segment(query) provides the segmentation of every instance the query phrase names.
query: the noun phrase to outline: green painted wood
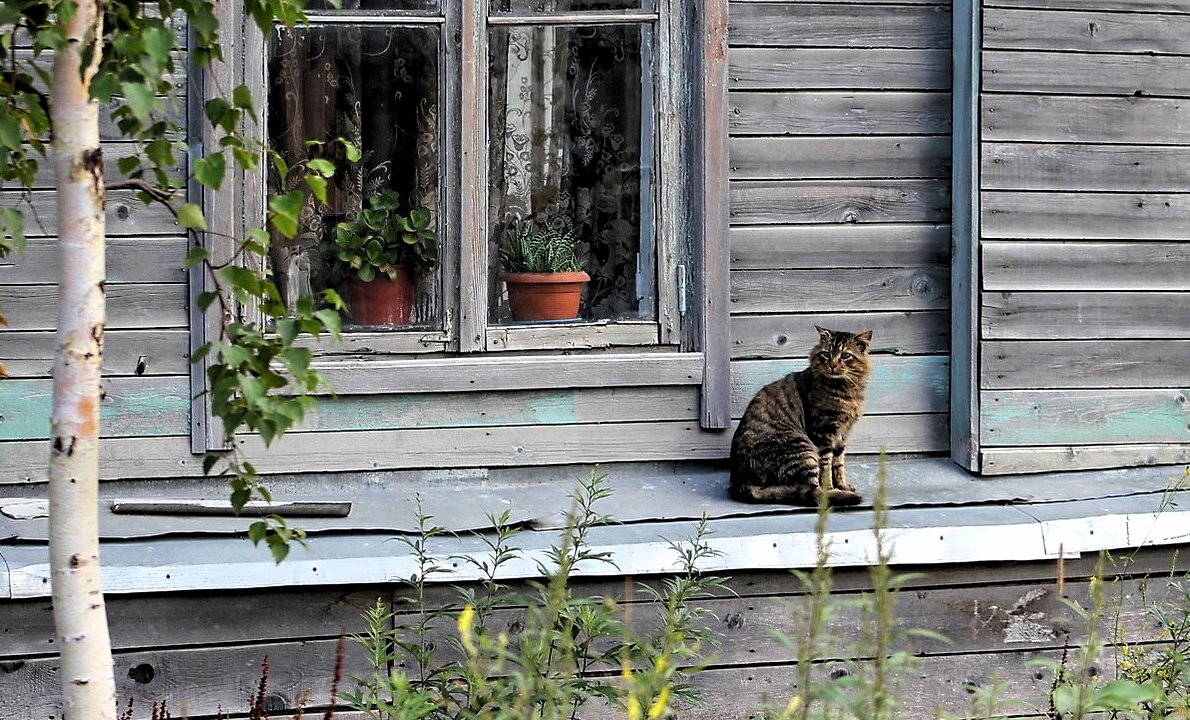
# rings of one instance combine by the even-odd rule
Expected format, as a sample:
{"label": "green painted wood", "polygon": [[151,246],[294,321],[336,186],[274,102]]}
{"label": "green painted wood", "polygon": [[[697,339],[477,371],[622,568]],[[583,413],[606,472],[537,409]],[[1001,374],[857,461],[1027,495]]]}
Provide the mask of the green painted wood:
{"label": "green painted wood", "polygon": [[[865,413],[870,414],[937,413],[947,412],[949,405],[949,360],[944,356],[901,357],[878,355],[873,357],[873,370],[867,387]],[[740,417],[751,398],[765,385],[789,373],[803,370],[809,364],[804,359],[781,360],[739,361],[732,363],[732,411],[734,417]]]}
{"label": "green painted wood", "polygon": [[794,309],[812,312],[879,310],[924,310],[945,309],[949,305],[949,268],[934,266],[915,268],[830,269],[822,270],[756,270],[731,272],[732,302],[733,313],[781,313]]}
{"label": "green painted wood", "polygon": [[739,226],[730,231],[732,270],[767,269],[794,269],[909,267],[950,264],[950,227],[946,225],[908,224],[872,224],[839,226],[791,225]]}
{"label": "green painted wood", "polygon": [[805,357],[819,338],[813,326],[818,325],[832,329],[854,331],[874,330],[873,352],[900,354],[929,354],[946,353],[950,348],[949,311],[937,311],[797,314],[763,315],[735,315],[731,321],[733,359]]}
{"label": "green painted wood", "polygon": [[[187,250],[187,239],[182,235],[168,237],[153,237],[109,238],[106,244],[106,284],[111,285],[126,283],[178,283],[187,281],[183,266]],[[16,254],[0,259],[0,285],[28,285],[57,283],[57,238],[31,238],[24,254]]]}
{"label": "green painted wood", "polygon": [[800,47],[898,48],[944,48],[950,46],[950,9],[943,5],[920,5],[914,6],[825,3],[802,3],[793,8],[772,4],[734,4],[731,14],[732,23],[729,40],[733,47],[758,46]]}
{"label": "green painted wood", "polygon": [[982,188],[986,190],[1015,190],[1145,192],[1184,192],[1190,190],[1190,147],[1110,144],[1084,144],[992,143],[982,144]]}
{"label": "green painted wood", "polygon": [[1017,446],[1146,443],[1190,443],[1190,406],[1188,389],[1135,389],[1081,390],[1066,389],[1062,390],[1012,390],[983,392],[981,402],[984,446]]}
{"label": "green painted wood", "polygon": [[1110,10],[1134,12],[1190,13],[1190,7],[1182,0],[991,0],[986,4],[990,7],[1008,7],[1059,10]]}
{"label": "green painted wood", "polygon": [[987,292],[982,295],[984,339],[1123,339],[1134,338],[1157,339],[1190,339],[1190,293],[1136,292]]}
{"label": "green painted wood", "polygon": [[[189,385],[185,376],[143,378],[108,378],[103,381],[103,398],[100,404],[101,412],[100,437],[158,436],[176,435],[188,429]],[[0,440],[20,440],[47,439],[51,436],[49,422],[52,400],[52,381],[47,379],[29,380],[11,379],[0,381]]]}
{"label": "green painted wood", "polygon": [[733,181],[731,185],[731,220],[733,225],[820,223],[894,223],[901,222],[944,223],[950,221],[950,194],[949,181],[940,179],[920,180],[841,180]]}
{"label": "green painted wood", "polygon": [[[162,236],[182,233],[169,209],[158,203],[146,205],[137,198],[137,192],[118,190],[107,193],[106,212],[106,233],[108,237],[142,235]],[[26,235],[30,237],[51,237],[56,235],[57,213],[54,192],[50,190],[39,190],[26,194],[13,191],[0,192],[0,206],[14,207],[26,213]]]}
{"label": "green painted wood", "polygon": [[[183,375],[189,370],[187,342],[189,333],[183,329],[171,330],[110,330],[104,333],[103,377],[132,376]],[[54,333],[49,331],[35,332],[13,332],[0,335],[0,358],[13,378],[50,378],[56,343]]]}
{"label": "green painted wood", "polygon": [[439,394],[341,396],[321,399],[315,411],[310,413],[295,432],[344,430],[365,430],[427,428],[444,428],[555,425],[582,423],[694,420],[698,415],[698,387],[693,385],[672,387],[565,389],[558,390]]}
{"label": "green painted wood", "polygon": [[988,242],[983,245],[984,285],[985,290],[1190,290],[1190,244],[1184,241],[1159,243],[1137,242],[1010,242]]}
{"label": "green painted wood", "polygon": [[1190,71],[1190,57],[1173,55],[1094,53],[1014,51],[985,51],[982,56],[985,70],[983,88],[984,93],[1046,93],[1070,95],[1109,95],[1132,96],[1137,93],[1147,96],[1187,97],[1190,93],[1184,79]]}
{"label": "green painted wood", "polygon": [[982,140],[990,141],[1116,143],[1183,144],[1190,142],[1190,102],[1180,99],[1140,97],[1090,97],[984,93],[981,97],[981,122]]}
{"label": "green painted wood", "polygon": [[1073,471],[1128,467],[1143,467],[1159,465],[1170,465],[1170,480],[1174,481],[1180,476],[1185,466],[1190,464],[1190,444],[1169,444],[1139,443],[1118,445],[1033,447],[1018,448],[1012,447],[986,448],[981,451],[984,475],[1004,475],[1056,471]]}
{"label": "green painted wood", "polygon": [[732,140],[730,146],[730,169],[732,179],[775,179],[902,178],[913,179],[949,177],[951,150],[949,136],[843,136],[825,138],[773,137],[739,137]]}
{"label": "green painted wood", "polygon": [[[185,284],[129,284],[113,286],[106,291],[108,322],[107,329],[187,328],[187,290]],[[52,285],[0,286],[0,306],[4,306],[8,329],[0,328],[0,338],[6,338],[6,332],[32,330],[50,331],[56,328],[56,287]]]}
{"label": "green painted wood", "polygon": [[730,57],[729,87],[733,90],[950,90],[950,50],[928,49],[883,49],[873,50],[837,49],[733,48]]}
{"label": "green painted wood", "polygon": [[1185,382],[1190,364],[1190,340],[1096,340],[1092,341],[996,341],[984,343],[982,387],[986,389],[1120,388],[1171,387]]}
{"label": "green painted wood", "polygon": [[985,12],[983,26],[985,48],[1001,49],[1053,50],[1083,52],[1153,53],[1190,54],[1190,16],[1128,12],[1086,12],[1078,11],[1056,12],[994,8],[988,8]]}
{"label": "green painted wood", "polygon": [[1026,191],[985,191],[981,193],[982,203],[981,214],[984,239],[1157,240],[1182,240],[1190,236],[1190,194],[1152,193],[1069,193]]}

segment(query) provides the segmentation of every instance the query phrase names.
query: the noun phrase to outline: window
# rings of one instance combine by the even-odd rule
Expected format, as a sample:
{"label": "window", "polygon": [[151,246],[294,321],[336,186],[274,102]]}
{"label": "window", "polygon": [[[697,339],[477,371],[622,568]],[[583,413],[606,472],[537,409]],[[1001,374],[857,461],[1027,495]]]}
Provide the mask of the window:
{"label": "window", "polygon": [[[269,192],[291,191],[304,164],[317,158],[332,161],[337,169],[325,203],[309,199],[295,240],[276,237],[270,263],[286,301],[325,287],[345,288],[355,274],[333,246],[344,228],[374,227],[382,210],[408,219],[419,212],[435,238],[436,264],[415,269],[412,308],[407,317],[372,319],[354,311],[346,329],[355,339],[367,334],[388,352],[542,350],[669,345],[676,348],[682,341],[683,291],[690,262],[689,230],[680,221],[674,194],[661,192],[672,171],[659,158],[679,159],[688,138],[659,134],[661,112],[680,109],[667,63],[687,62],[667,29],[672,0],[355,0],[338,9],[317,2],[310,7],[310,26],[277,30],[267,42],[268,140],[289,165],[291,177],[269,176]],[[557,321],[523,320],[513,312],[501,264],[514,238],[525,232],[568,239],[587,276],[576,318]],[[361,160],[350,163],[340,137],[361,149]]]}

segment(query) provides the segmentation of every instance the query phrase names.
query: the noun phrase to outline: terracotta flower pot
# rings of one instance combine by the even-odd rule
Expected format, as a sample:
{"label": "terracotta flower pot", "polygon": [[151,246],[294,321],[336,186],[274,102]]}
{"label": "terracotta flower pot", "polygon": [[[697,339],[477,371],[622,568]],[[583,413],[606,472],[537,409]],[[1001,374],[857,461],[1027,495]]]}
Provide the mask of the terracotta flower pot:
{"label": "terracotta flower pot", "polygon": [[545,320],[564,320],[577,318],[583,288],[591,278],[585,271],[554,273],[504,273],[501,277],[507,286],[513,319],[522,321]]}
{"label": "terracotta flower pot", "polygon": [[397,270],[397,279],[391,279],[386,275],[382,275],[367,283],[355,279],[349,280],[344,287],[349,312],[353,323],[360,325],[410,325],[414,303],[414,288],[411,274],[408,268],[402,267]]}

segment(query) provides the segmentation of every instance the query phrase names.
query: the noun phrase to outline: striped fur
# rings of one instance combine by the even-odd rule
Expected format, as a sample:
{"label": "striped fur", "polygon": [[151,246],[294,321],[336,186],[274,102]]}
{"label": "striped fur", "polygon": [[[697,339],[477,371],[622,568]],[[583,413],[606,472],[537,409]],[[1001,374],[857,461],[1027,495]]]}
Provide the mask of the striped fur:
{"label": "striped fur", "polygon": [[808,369],[790,374],[762,388],[748,405],[732,440],[730,494],[737,501],[817,506],[825,489],[827,502],[834,507],[861,504],[862,498],[845,479],[844,458],[847,435],[863,412],[864,392],[871,367],[869,353],[872,331],[856,334],[819,328],[820,341],[812,350]]}

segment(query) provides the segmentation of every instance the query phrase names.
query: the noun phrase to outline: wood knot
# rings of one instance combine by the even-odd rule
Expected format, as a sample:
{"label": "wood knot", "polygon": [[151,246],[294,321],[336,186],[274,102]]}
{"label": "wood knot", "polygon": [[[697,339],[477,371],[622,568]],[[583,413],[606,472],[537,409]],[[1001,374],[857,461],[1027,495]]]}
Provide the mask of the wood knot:
{"label": "wood knot", "polygon": [[729,613],[724,617],[724,623],[731,629],[738,629],[743,627],[745,623],[745,617],[740,613],[735,612]]}
{"label": "wood knot", "polygon": [[142,663],[132,667],[128,670],[128,676],[135,682],[139,684],[149,684],[155,677],[155,669],[149,663]]}

